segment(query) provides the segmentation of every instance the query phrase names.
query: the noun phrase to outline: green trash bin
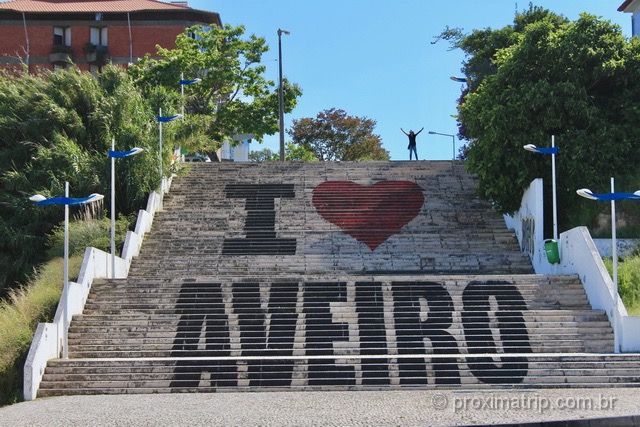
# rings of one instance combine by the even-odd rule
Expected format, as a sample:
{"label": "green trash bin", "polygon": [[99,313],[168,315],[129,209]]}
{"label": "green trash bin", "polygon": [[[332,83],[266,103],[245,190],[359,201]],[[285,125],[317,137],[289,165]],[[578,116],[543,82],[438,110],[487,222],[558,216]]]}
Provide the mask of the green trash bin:
{"label": "green trash bin", "polygon": [[558,245],[557,241],[553,239],[548,239],[544,241],[545,249],[546,254],[548,262],[552,264],[559,263],[560,259]]}

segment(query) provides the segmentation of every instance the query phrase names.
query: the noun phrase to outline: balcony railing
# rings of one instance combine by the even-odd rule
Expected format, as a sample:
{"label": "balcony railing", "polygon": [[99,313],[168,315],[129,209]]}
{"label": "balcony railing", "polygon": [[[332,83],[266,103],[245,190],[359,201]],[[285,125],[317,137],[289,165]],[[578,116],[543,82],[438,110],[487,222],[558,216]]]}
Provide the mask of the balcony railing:
{"label": "balcony railing", "polygon": [[86,59],[87,63],[98,65],[103,65],[107,63],[110,59],[108,48],[107,46],[99,45],[95,45],[91,43],[87,43],[84,48],[86,55]]}
{"label": "balcony railing", "polygon": [[72,55],[72,51],[70,47],[65,45],[54,45],[50,52],[49,58],[49,62],[56,64],[65,64],[71,62],[73,58]]}

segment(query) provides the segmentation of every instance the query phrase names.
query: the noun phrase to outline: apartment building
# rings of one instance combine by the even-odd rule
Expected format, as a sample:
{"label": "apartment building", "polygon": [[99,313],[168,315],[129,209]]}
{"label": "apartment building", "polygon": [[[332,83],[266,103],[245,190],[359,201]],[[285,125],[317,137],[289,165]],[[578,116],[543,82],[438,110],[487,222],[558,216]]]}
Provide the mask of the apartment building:
{"label": "apartment building", "polygon": [[11,68],[27,64],[31,73],[40,68],[54,69],[66,66],[71,61],[81,70],[99,72],[101,67],[109,62],[126,66],[148,53],[155,54],[157,44],[167,48],[174,48],[176,36],[183,32],[185,28],[196,25],[222,25],[218,13],[190,8],[186,1],[166,2],[151,0],[117,0],[95,1],[61,0],[13,0],[0,3],[0,67]]}

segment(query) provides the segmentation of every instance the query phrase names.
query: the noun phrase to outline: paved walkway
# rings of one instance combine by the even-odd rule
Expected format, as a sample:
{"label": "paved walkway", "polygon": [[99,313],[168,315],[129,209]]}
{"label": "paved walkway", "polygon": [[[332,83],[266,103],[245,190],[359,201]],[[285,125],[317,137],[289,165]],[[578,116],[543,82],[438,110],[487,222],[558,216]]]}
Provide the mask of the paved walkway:
{"label": "paved walkway", "polygon": [[[340,392],[285,392],[90,396],[76,396],[40,399],[0,408],[0,425],[5,426],[216,426],[428,426],[518,424],[566,420],[585,420],[581,425],[598,426],[640,425],[640,396],[640,388],[608,388],[604,389],[549,389],[539,390],[435,391],[431,390]],[[623,417],[616,420],[601,421],[613,417]],[[596,422],[588,419],[601,419]]]}

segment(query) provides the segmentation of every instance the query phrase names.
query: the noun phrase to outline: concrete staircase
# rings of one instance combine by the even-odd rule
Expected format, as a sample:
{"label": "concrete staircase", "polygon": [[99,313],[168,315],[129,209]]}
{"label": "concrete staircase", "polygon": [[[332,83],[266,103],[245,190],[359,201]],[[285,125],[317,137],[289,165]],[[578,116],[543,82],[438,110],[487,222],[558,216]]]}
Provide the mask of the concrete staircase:
{"label": "concrete staircase", "polygon": [[[190,174],[175,181],[165,204],[166,210],[156,220],[154,231],[145,241],[145,249],[153,256],[142,256],[132,267],[130,277],[149,277],[157,274],[159,264],[163,265],[161,276],[199,277],[285,275],[394,274],[516,274],[532,272],[531,262],[519,250],[514,234],[505,228],[503,218],[475,197],[476,182],[459,162],[421,162],[416,166],[409,162],[323,163],[311,164],[298,163],[276,164],[225,164],[193,168]],[[417,215],[397,233],[373,250],[318,214],[313,197],[328,210],[339,209],[347,216],[335,220],[350,221],[354,233],[374,246],[377,233],[400,224],[376,224],[376,217],[380,212],[394,218],[403,213],[408,202]],[[317,193],[316,187],[335,182],[352,181],[360,185],[355,188],[336,188],[335,192]],[[418,184],[419,205],[416,210],[415,187],[404,185],[382,187],[390,181],[404,183]],[[372,230],[356,222],[361,219],[367,220]]]}
{"label": "concrete staircase", "polygon": [[298,389],[370,389],[412,387],[515,387],[639,385],[640,360],[635,355],[613,355],[613,335],[605,313],[590,308],[578,276],[536,276],[501,217],[474,196],[475,182],[459,162],[344,162],[336,163],[238,164],[192,164],[190,173],[175,180],[162,212],[157,214],[140,256],[134,261],[128,279],[95,282],[83,313],[72,320],[69,339],[69,360],[53,360],[47,367],[38,396],[73,394],[138,393]]}

